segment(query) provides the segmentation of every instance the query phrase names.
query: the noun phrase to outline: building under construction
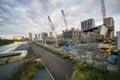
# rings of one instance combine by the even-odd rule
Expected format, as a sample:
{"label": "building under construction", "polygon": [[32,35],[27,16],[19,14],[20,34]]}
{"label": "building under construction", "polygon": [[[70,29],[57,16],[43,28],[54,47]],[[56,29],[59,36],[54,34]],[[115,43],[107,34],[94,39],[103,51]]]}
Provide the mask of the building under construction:
{"label": "building under construction", "polygon": [[[77,29],[77,30],[73,28],[71,30],[67,30],[63,31],[63,32],[62,36],[63,40],[71,42],[79,42],[83,43],[90,42],[96,42],[103,41],[105,38],[105,36],[101,34],[102,28],[104,25],[100,25],[95,27],[95,20],[93,19],[87,19],[89,20],[82,21],[81,24],[81,30]],[[109,26],[108,30],[109,34],[109,38],[112,40],[114,40],[114,21],[112,17],[108,17],[107,19],[106,17],[106,22]]]}

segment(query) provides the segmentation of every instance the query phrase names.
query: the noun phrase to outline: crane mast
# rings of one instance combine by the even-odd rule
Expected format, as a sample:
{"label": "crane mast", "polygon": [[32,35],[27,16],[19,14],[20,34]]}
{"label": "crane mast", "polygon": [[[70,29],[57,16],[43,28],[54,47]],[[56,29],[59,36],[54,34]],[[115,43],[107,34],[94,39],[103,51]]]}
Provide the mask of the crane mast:
{"label": "crane mast", "polygon": [[106,25],[106,20],[105,22],[106,16],[106,12],[105,7],[104,0],[100,0],[101,4],[101,8],[103,21],[103,25]]}
{"label": "crane mast", "polygon": [[[109,29],[109,28],[106,21],[106,13],[104,0],[100,0],[101,6],[102,15],[103,23],[104,26]],[[105,39],[108,40],[109,38],[109,36],[108,29],[105,35]]]}

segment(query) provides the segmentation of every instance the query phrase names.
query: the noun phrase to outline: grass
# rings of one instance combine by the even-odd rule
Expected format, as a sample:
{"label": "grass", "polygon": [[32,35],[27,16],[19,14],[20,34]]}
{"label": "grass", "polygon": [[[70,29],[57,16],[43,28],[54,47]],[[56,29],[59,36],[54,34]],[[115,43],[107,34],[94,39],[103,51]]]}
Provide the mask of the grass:
{"label": "grass", "polygon": [[18,57],[16,58],[9,58],[2,60],[0,60],[0,65],[3,64],[9,63],[21,60],[25,59],[22,57]]}
{"label": "grass", "polygon": [[117,73],[113,73],[106,71],[101,70],[94,67],[92,65],[85,62],[80,62],[80,61],[75,65],[74,70],[74,72],[73,72],[71,80],[119,80],[120,78],[119,74]]}
{"label": "grass", "polygon": [[13,43],[15,41],[13,40],[1,40],[0,38],[0,46],[7,44]]}
{"label": "grass", "polygon": [[27,61],[23,63],[24,64],[20,66],[18,70],[15,74],[15,76],[14,74],[15,78],[14,76],[15,80],[29,80],[34,76],[38,69],[41,69],[45,67],[44,63],[41,61],[36,61],[33,59],[28,61]]}

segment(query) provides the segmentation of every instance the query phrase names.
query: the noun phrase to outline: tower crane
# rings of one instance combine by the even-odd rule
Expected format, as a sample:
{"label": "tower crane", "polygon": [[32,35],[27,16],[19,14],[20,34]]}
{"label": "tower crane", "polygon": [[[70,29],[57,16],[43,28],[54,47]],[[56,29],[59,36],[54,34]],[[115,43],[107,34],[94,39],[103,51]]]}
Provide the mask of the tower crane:
{"label": "tower crane", "polygon": [[103,23],[104,26],[107,27],[107,32],[105,34],[105,39],[108,40],[109,39],[108,30],[109,28],[106,21],[106,12],[105,7],[104,0],[100,0],[101,6],[102,15]]}
{"label": "tower crane", "polygon": [[48,19],[50,26],[50,27],[53,33],[54,29],[54,25],[50,17],[48,15]]}
{"label": "tower crane", "polygon": [[57,33],[56,33],[54,25],[50,17],[51,16],[48,16],[48,20],[53,34],[55,35],[53,35],[54,39],[56,45],[58,41],[57,38]]}
{"label": "tower crane", "polygon": [[66,18],[63,10],[61,10],[63,16],[66,29],[68,29]]}

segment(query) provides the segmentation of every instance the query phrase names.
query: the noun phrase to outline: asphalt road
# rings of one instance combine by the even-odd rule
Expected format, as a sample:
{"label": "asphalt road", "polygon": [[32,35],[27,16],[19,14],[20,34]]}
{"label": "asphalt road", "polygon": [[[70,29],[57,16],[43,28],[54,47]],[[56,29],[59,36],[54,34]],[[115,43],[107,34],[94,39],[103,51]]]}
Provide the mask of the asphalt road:
{"label": "asphalt road", "polygon": [[72,70],[73,65],[69,62],[66,60],[61,58],[56,55],[52,54],[51,52],[47,51],[44,49],[32,43],[31,42],[31,46],[35,53],[41,54],[40,55],[42,59],[46,65],[48,69],[54,78],[56,80],[66,80],[66,77],[69,77],[70,78],[72,74],[72,72],[73,68]]}

